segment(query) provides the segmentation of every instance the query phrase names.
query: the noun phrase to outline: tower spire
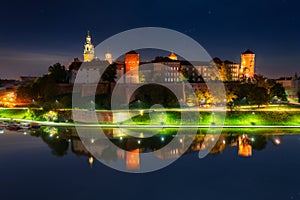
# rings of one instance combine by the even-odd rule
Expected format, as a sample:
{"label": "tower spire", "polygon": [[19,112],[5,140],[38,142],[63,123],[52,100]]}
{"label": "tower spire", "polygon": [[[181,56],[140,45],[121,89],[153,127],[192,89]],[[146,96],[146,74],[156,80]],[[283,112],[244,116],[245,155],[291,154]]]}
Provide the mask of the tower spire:
{"label": "tower spire", "polygon": [[84,53],[83,51],[84,62],[89,62],[93,60],[94,58],[94,46],[91,41],[91,37],[89,29],[87,32],[86,41],[84,45]]}

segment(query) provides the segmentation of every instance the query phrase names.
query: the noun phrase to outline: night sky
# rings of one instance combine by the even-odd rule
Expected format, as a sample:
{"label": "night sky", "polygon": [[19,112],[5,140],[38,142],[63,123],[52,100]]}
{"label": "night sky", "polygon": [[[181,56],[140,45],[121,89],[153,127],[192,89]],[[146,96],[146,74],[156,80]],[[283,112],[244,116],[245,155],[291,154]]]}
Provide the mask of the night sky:
{"label": "night sky", "polygon": [[120,32],[133,28],[150,26],[170,28],[186,34],[200,43],[209,53],[213,57],[240,62],[240,54],[248,48],[256,53],[256,72],[271,78],[277,78],[281,76],[292,76],[296,72],[300,73],[300,14],[299,10],[300,2],[296,0],[254,0],[250,1],[232,0],[189,0],[179,1],[155,0],[149,1],[135,0],[127,1],[123,0],[91,1],[17,1],[11,0],[1,2],[0,10],[0,70],[0,78],[17,78],[21,75],[40,75],[46,73],[49,66],[57,62],[67,65],[73,58],[78,57],[82,59],[83,46],[87,30],[91,32],[93,42],[95,46],[107,38]]}

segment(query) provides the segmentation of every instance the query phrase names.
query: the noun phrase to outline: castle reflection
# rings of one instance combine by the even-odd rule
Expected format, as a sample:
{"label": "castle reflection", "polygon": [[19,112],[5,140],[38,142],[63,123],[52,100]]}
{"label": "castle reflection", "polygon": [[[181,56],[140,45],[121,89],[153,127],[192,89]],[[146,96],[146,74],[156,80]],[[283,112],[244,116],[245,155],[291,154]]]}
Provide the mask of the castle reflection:
{"label": "castle reflection", "polygon": [[[149,152],[153,152],[156,157],[163,160],[178,158],[182,153],[191,153],[203,150],[210,150],[210,154],[220,154],[225,150],[229,148],[233,148],[237,150],[237,155],[241,157],[250,157],[253,155],[253,151],[259,151],[265,149],[269,139],[273,145],[277,146],[281,144],[281,136],[269,134],[250,134],[224,133],[219,137],[214,134],[209,134],[202,130],[195,136],[192,143],[186,152],[184,152],[186,145],[185,141],[194,136],[188,134],[180,137],[176,135],[177,130],[171,129],[147,138],[140,137],[126,136],[126,130],[122,130],[122,134],[120,134],[120,130],[114,129],[103,130],[107,138],[100,138],[95,137],[91,134],[91,130],[87,129],[87,138],[80,138],[74,128],[66,127],[46,127],[39,130],[31,131],[29,135],[41,138],[48,146],[51,150],[52,154],[56,156],[64,156],[71,151],[73,153],[79,156],[84,156],[87,158],[87,162],[92,167],[95,157],[100,158],[108,162],[122,161],[125,163],[128,170],[136,170],[140,169],[141,162],[140,158],[140,154]],[[111,142],[119,148],[114,148],[109,144]],[[141,134],[144,135],[149,134],[149,132]]]}

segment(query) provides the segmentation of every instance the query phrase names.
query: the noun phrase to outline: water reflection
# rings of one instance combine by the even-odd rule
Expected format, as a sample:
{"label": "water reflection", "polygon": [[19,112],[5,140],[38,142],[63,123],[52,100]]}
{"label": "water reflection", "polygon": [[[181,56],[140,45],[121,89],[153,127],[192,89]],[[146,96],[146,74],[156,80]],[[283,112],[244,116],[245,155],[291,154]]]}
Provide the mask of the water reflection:
{"label": "water reflection", "polygon": [[[252,156],[252,146],[248,143],[250,143],[250,139],[249,139],[248,135],[244,135],[244,133],[242,136],[238,136],[238,155],[246,157],[248,157]],[[254,139],[253,141],[255,141]]]}
{"label": "water reflection", "polygon": [[[41,138],[48,146],[50,148],[53,155],[60,157],[67,155],[70,151],[79,156],[85,156],[87,159],[87,163],[92,166],[94,162],[94,156],[99,157],[107,162],[123,162],[128,170],[139,170],[143,161],[142,161],[139,154],[155,151],[154,154],[158,159],[165,160],[177,158],[186,150],[185,141],[190,140],[192,136],[188,134],[180,137],[176,135],[177,130],[173,129],[167,129],[152,137],[146,138],[127,136],[123,128],[121,134],[119,129],[108,129],[104,130],[106,136],[110,140],[92,135],[92,128],[86,128],[87,134],[87,138],[79,138],[79,137],[75,129],[70,127],[43,127],[39,130],[26,130],[25,134]],[[281,135],[265,134],[252,134],[224,133],[219,137],[217,137],[213,134],[208,134],[203,130],[199,130],[192,143],[187,149],[186,154],[200,151],[201,150],[211,149],[209,154],[220,154],[225,150],[229,148],[233,148],[237,150],[237,155],[243,157],[250,157],[253,155],[253,151],[260,151],[266,148],[268,140],[274,145],[277,146],[281,144]],[[120,148],[113,148],[109,143],[111,142]],[[170,142],[175,140],[175,142],[171,144]],[[159,149],[162,151],[157,151]]]}

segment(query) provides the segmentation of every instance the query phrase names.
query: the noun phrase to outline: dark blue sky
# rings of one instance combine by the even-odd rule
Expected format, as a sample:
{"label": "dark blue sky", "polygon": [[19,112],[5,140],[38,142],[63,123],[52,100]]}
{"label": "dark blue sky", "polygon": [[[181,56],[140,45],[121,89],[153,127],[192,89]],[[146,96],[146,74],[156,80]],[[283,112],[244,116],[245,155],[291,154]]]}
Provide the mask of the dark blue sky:
{"label": "dark blue sky", "polygon": [[150,26],[164,27],[176,30],[186,34],[199,42],[213,57],[240,62],[240,53],[249,48],[256,53],[256,65],[258,73],[271,77],[277,77],[287,75],[292,75],[296,72],[300,73],[300,49],[300,12],[298,11],[300,4],[297,0],[254,0],[250,1],[230,0],[219,1],[215,0],[186,0],[182,1],[176,0],[171,1],[161,0],[143,1],[139,0],[127,1],[63,1],[11,1],[1,2],[0,22],[1,26],[0,37],[0,78],[16,78],[21,75],[40,75],[47,72],[48,66],[56,62],[60,62],[66,65],[75,57],[82,57],[82,50],[87,30],[91,31],[93,42],[95,46],[108,37],[131,28]]}

